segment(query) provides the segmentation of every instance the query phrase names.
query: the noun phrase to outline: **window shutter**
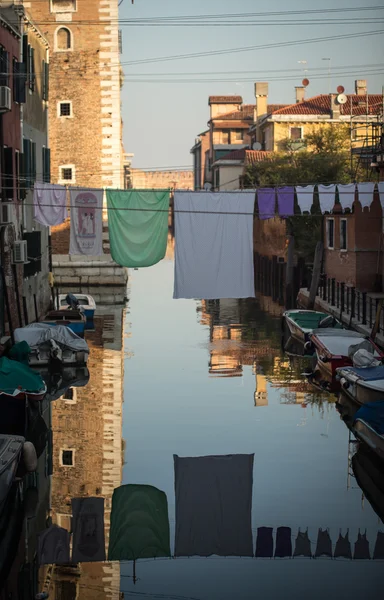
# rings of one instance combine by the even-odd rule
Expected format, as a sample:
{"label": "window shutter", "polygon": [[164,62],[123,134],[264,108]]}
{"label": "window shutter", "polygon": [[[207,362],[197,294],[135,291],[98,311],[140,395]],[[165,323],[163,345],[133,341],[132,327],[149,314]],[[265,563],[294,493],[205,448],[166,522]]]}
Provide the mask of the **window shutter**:
{"label": "window shutter", "polygon": [[13,85],[14,97],[14,101],[20,103],[25,103],[26,99],[26,88],[25,90],[26,82],[26,63],[14,61],[13,77],[14,77]]}
{"label": "window shutter", "polygon": [[30,142],[31,148],[31,178],[30,187],[32,187],[36,179],[36,143],[34,142]]}
{"label": "window shutter", "polygon": [[49,96],[49,63],[44,63],[44,77],[45,95],[44,100],[47,100],[48,102]]}
{"label": "window shutter", "polygon": [[23,181],[26,189],[30,187],[31,175],[31,150],[30,146],[31,146],[30,140],[24,138],[23,143]]}
{"label": "window shutter", "polygon": [[28,277],[36,274],[41,271],[41,231],[35,231],[33,232],[24,233],[23,239],[27,241],[27,255],[30,262],[24,266],[24,277]]}
{"label": "window shutter", "polygon": [[[19,159],[20,166],[19,173],[20,181],[19,185],[20,193],[20,199],[23,200],[26,198],[26,176],[25,155],[25,151],[23,147],[23,153],[20,154]],[[25,139],[23,142],[24,147],[24,143]]]}
{"label": "window shutter", "polygon": [[43,181],[47,183],[50,183],[50,149],[45,147],[43,147]]}
{"label": "window shutter", "polygon": [[29,56],[28,51],[28,35],[26,34],[24,34],[22,38],[22,45],[23,57],[23,61],[26,66],[26,73],[28,73],[28,60]]}
{"label": "window shutter", "polygon": [[14,191],[14,179],[13,172],[14,174],[13,163],[13,147],[5,147],[4,150],[4,172],[5,194],[6,199],[13,199]]}
{"label": "window shutter", "polygon": [[34,91],[35,89],[35,81],[36,77],[35,76],[35,70],[34,57],[35,51],[33,47],[30,48],[31,56],[31,90]]}

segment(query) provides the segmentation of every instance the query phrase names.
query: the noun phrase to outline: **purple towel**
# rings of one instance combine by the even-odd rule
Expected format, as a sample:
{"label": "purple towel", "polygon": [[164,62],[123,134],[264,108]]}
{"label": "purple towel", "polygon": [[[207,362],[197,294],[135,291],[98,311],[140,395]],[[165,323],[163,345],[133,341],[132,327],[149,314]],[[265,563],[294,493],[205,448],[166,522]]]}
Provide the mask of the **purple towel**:
{"label": "purple towel", "polygon": [[294,188],[290,186],[286,187],[278,188],[277,190],[278,208],[278,212],[280,217],[285,218],[294,215]]}
{"label": "purple towel", "polygon": [[258,199],[259,219],[263,220],[275,217],[275,188],[260,188],[257,195]]}

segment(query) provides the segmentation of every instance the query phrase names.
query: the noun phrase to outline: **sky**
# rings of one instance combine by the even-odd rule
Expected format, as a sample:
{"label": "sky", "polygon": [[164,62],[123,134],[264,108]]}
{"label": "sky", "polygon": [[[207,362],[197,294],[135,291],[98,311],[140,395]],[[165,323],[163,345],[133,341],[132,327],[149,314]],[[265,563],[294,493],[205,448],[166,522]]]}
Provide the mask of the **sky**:
{"label": "sky", "polygon": [[[130,0],[123,0],[120,9],[123,51],[121,57],[122,66],[125,77],[122,93],[122,110],[125,152],[134,154],[133,167],[146,169],[165,168],[189,168],[193,165],[190,151],[198,134],[206,129],[209,117],[208,96],[213,95],[241,95],[245,103],[254,103],[254,81],[269,81],[269,103],[290,103],[295,101],[295,86],[300,85],[304,76],[311,81],[306,91],[307,97],[336,90],[336,86],[343,85],[346,93],[354,93],[354,79],[367,79],[369,93],[381,93],[384,82],[384,34],[347,38],[341,36],[384,30],[384,4],[378,0],[324,0],[324,5],[306,0],[274,0],[264,3],[247,0],[194,0],[190,2],[179,0],[138,0],[132,5]],[[244,19],[256,24],[244,26],[155,26],[127,24],[127,19],[144,19],[160,17],[194,16],[312,10],[341,9],[342,12],[255,16]],[[272,48],[260,48],[249,51],[137,64],[128,64],[141,60],[203,52],[306,40],[333,36],[334,39]],[[235,22],[235,17],[227,17],[226,22]],[[374,10],[363,10],[365,7],[378,7]],[[270,25],[256,23],[269,20]],[[332,77],[327,77],[330,64]],[[362,9],[349,12],[346,8]]]}

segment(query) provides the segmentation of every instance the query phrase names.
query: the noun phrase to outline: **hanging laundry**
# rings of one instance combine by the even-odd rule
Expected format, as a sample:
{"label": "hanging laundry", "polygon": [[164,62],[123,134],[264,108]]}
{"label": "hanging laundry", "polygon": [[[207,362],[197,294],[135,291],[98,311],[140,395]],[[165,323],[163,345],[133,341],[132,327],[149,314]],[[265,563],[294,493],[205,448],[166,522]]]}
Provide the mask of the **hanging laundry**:
{"label": "hanging laundry", "polygon": [[253,234],[254,192],[232,192],[222,193],[192,192],[175,192],[175,267],[174,298],[220,299],[227,298],[241,298],[254,297]]}
{"label": "hanging laundry", "polygon": [[102,228],[103,190],[99,189],[80,189],[72,188],[70,191],[71,221],[70,234],[70,245],[69,254],[98,256],[103,254],[102,239]]}
{"label": "hanging laundry", "polygon": [[72,499],[73,529],[72,561],[76,563],[79,562],[100,562],[105,561],[104,511],[104,498],[94,497],[89,497],[85,498],[78,498]]}
{"label": "hanging laundry", "polygon": [[314,185],[309,185],[307,186],[296,186],[296,192],[298,204],[302,214],[305,212],[311,213],[311,208],[313,203]]}
{"label": "hanging laundry", "polygon": [[377,536],[374,550],[373,559],[384,559],[384,532],[380,531],[377,534]]}
{"label": "hanging laundry", "polygon": [[176,511],[175,556],[253,556],[251,521],[253,467],[254,455],[243,455],[213,456],[182,458],[174,455]]}
{"label": "hanging laundry", "polygon": [[70,561],[70,535],[68,531],[56,525],[53,525],[38,535],[38,565],[51,564],[68,564]]}
{"label": "hanging laundry", "polygon": [[156,488],[149,485],[124,485],[114,490],[112,501],[111,523],[108,556],[108,560],[136,560],[142,558],[171,557],[167,498],[165,493]]}
{"label": "hanging laundry", "polygon": [[287,187],[277,188],[278,213],[280,217],[285,218],[294,215],[294,188],[290,186],[285,186]]}
{"label": "hanging laundry", "polygon": [[65,187],[63,186],[50,183],[35,182],[34,187],[33,204],[34,202],[34,219],[43,225],[48,226],[57,226],[64,222],[68,216],[68,212],[66,204],[67,192]]}
{"label": "hanging laundry", "polygon": [[339,201],[341,205],[343,210],[348,209],[352,210],[353,203],[355,199],[356,186],[353,182],[352,184],[338,184]]}
{"label": "hanging laundry", "polygon": [[332,558],[332,542],[329,533],[328,529],[324,530],[319,527],[318,533],[316,549],[315,553],[315,557],[327,556]]}
{"label": "hanging laundry", "polygon": [[168,216],[170,195],[168,190],[150,191],[139,191],[131,190],[121,191],[107,190],[108,219],[111,253],[112,257],[116,263],[125,267],[148,267],[154,265],[164,258],[166,252],[168,231]]}
{"label": "hanging laundry", "polygon": [[257,535],[256,546],[255,557],[273,557],[273,528],[269,527],[259,527],[257,530]]}
{"label": "hanging laundry", "polygon": [[264,220],[272,218],[275,216],[275,188],[260,188],[257,193],[258,209],[258,215],[260,220]]}
{"label": "hanging laundry", "polygon": [[369,542],[366,537],[366,531],[364,534],[360,534],[360,530],[359,530],[357,539],[354,546],[354,552],[353,559],[370,559],[371,557],[370,555]]}
{"label": "hanging laundry", "polygon": [[297,556],[312,557],[311,544],[308,535],[308,528],[305,532],[301,532],[299,528],[295,543],[295,548],[293,556],[295,557]]}
{"label": "hanging laundry", "polygon": [[363,183],[357,183],[358,194],[358,198],[363,209],[366,207],[370,208],[373,201],[373,196],[375,187],[375,183],[369,182]]}
{"label": "hanging laundry", "polygon": [[333,184],[329,185],[318,185],[318,190],[321,213],[323,214],[326,212],[332,212],[335,204],[335,199],[336,185]]}
{"label": "hanging laundry", "polygon": [[384,214],[384,181],[382,181],[377,184],[380,201],[383,212]]}
{"label": "hanging laundry", "polygon": [[349,539],[349,532],[347,531],[346,535],[343,537],[340,530],[338,539],[336,543],[334,554],[334,558],[343,558],[352,559],[351,545]]}
{"label": "hanging laundry", "polygon": [[275,550],[274,557],[284,558],[285,557],[292,557],[292,552],[291,527],[278,527],[276,535],[276,545]]}

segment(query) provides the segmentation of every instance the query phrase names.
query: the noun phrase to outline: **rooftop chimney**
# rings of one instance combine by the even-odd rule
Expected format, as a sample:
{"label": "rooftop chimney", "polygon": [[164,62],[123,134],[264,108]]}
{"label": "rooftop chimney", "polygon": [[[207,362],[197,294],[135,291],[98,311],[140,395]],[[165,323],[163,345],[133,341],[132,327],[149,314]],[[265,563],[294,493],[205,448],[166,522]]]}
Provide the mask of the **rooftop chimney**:
{"label": "rooftop chimney", "polygon": [[355,93],[360,96],[366,95],[367,93],[367,81],[365,80],[355,80]]}
{"label": "rooftop chimney", "polygon": [[300,103],[300,102],[304,101],[305,97],[305,87],[303,86],[297,86],[295,87],[296,95],[296,103]]}
{"label": "rooftop chimney", "polygon": [[340,119],[340,105],[337,101],[337,94],[330,94],[331,106],[331,118],[334,119]]}
{"label": "rooftop chimney", "polygon": [[267,114],[268,90],[268,82],[255,82],[255,101],[256,99],[255,108],[255,121],[261,117]]}

